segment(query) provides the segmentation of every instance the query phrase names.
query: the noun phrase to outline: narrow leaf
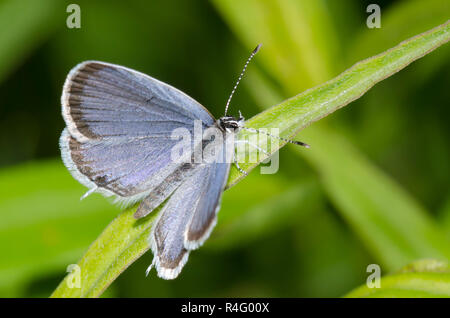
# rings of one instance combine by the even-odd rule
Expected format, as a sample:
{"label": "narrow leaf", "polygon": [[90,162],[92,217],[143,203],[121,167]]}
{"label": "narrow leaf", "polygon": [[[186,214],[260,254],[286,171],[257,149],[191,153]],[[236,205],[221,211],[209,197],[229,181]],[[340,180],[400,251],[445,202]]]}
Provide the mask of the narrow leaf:
{"label": "narrow leaf", "polygon": [[[414,61],[444,44],[450,40],[450,21],[446,23],[403,42],[388,51],[362,61],[356,64],[335,78],[323,84],[308,90],[285,101],[255,116],[246,122],[247,127],[273,127],[278,128],[281,136],[287,138],[292,138],[302,129],[314,122],[347,105],[354,100],[358,98],[377,83],[402,69]],[[230,174],[228,185],[232,186],[244,177],[235,167]],[[257,163],[240,165],[244,170],[249,171],[255,167]],[[271,149],[271,154],[285,144],[280,142],[279,148]],[[241,134],[242,138],[250,134],[243,130]]]}
{"label": "narrow leaf", "polygon": [[[284,137],[292,137],[301,129],[315,121],[346,105],[360,96],[378,82],[400,70],[412,62],[446,42],[450,39],[450,27],[447,23],[399,44],[394,48],[357,64],[331,81],[296,96],[254,117],[247,122],[248,127],[276,127],[280,129],[280,135]],[[54,293],[53,297],[97,296],[128,266],[148,249],[147,237],[153,216],[140,221],[135,221],[132,217],[133,209],[124,212],[116,218],[93,244],[79,263],[87,283],[83,285],[83,292],[70,289],[64,280]],[[235,168],[231,173],[228,184],[233,185],[243,178]],[[255,167],[256,163],[242,166],[248,171]],[[277,147],[270,151],[275,152]]]}
{"label": "narrow leaf", "polygon": [[47,161],[23,164],[13,167],[8,167],[0,170],[0,240],[6,244],[0,244],[0,254],[4,256],[0,260],[0,296],[15,296],[17,291],[33,278],[44,276],[66,267],[78,259],[103,228],[109,223],[112,217],[118,213],[119,209],[100,196],[94,196],[88,200],[79,201],[81,194],[86,190],[83,186],[74,181],[60,160]]}
{"label": "narrow leaf", "polygon": [[[450,297],[450,268],[448,263],[435,260],[419,260],[403,268],[402,270],[395,274],[387,276],[381,278],[379,288],[374,285],[364,285],[348,293],[345,297],[352,298],[366,297],[383,298],[391,298],[395,297],[408,298],[443,297],[447,298]],[[371,279],[370,283],[374,283]]]}
{"label": "narrow leaf", "polygon": [[[346,140],[341,130],[324,129],[321,124],[302,131],[302,140],[313,143],[312,148],[307,150],[295,148],[298,154],[306,158],[321,175],[327,193],[339,211],[365,243],[371,253],[385,268],[395,269],[415,259],[422,257],[434,257],[446,260],[449,254],[449,244],[440,228],[436,224],[425,209],[393,180],[365,158],[357,149]],[[367,38],[376,42],[382,47],[386,47],[384,39],[393,44],[411,31],[407,29],[392,27],[405,20],[404,9],[410,13],[415,12],[420,21],[414,27],[424,31],[431,25],[441,23],[446,11],[449,7],[441,2],[430,2],[431,6],[423,6],[418,0],[401,5],[392,12],[386,12],[389,17],[383,20],[383,31],[374,36],[373,31],[367,32]],[[215,0],[221,12],[237,31],[238,35],[249,45],[256,40],[270,43],[276,31],[262,34],[241,27],[243,15],[227,0]],[[282,99],[276,88],[260,74],[253,72],[252,81],[248,84],[251,88],[255,98],[261,106],[270,105]],[[291,87],[296,78],[287,73],[274,72],[267,63],[263,66],[277,78],[284,88]],[[260,15],[270,15],[272,20],[283,19],[277,10],[263,12],[255,5],[247,10]],[[286,48],[274,46],[270,52],[270,56],[280,55]],[[301,34],[306,26],[292,25],[295,30],[290,30],[290,34]],[[291,61],[290,66],[291,72],[303,73],[303,69]],[[443,47],[434,57],[445,51]],[[387,119],[379,115],[385,125]],[[391,32],[386,34],[385,28],[390,28]],[[373,49],[377,46],[370,42]],[[252,21],[259,21],[254,16]],[[336,55],[335,60],[342,59]],[[379,193],[374,189],[382,189]],[[290,2],[286,0],[279,3]]]}
{"label": "narrow leaf", "polygon": [[[302,154],[319,172],[326,191],[341,213],[379,262],[389,270],[395,270],[418,258],[437,258],[443,260],[450,259],[450,243],[442,230],[431,218],[424,208],[395,182],[355,150],[353,146],[338,134],[335,135],[323,127],[319,129],[305,130],[305,137],[314,139],[315,147]],[[333,156],[328,155],[333,152]]]}

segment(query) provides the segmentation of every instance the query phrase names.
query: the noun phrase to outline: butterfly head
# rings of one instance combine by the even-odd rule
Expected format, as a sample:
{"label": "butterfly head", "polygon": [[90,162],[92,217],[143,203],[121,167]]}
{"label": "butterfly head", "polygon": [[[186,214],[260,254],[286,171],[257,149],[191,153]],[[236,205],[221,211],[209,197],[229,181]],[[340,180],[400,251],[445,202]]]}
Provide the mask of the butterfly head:
{"label": "butterfly head", "polygon": [[232,116],[224,116],[218,119],[217,122],[218,127],[223,131],[228,132],[237,132],[243,125],[245,118],[240,114],[241,115],[237,118]]}

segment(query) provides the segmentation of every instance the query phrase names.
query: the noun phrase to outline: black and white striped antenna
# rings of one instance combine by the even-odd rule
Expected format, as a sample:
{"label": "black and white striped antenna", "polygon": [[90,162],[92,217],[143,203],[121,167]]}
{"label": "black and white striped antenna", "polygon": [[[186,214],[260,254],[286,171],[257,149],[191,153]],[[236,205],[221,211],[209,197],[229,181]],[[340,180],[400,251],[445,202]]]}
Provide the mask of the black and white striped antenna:
{"label": "black and white striped antenna", "polygon": [[251,54],[247,60],[239,77],[229,97],[225,107],[225,115],[223,116],[227,116],[227,113],[229,105],[234,94],[245,72],[249,63],[255,55],[259,50],[261,46],[261,44],[258,44],[256,48],[253,50]]}
{"label": "black and white striped antenna", "polygon": [[[249,63],[259,50],[261,48],[261,44],[258,44],[257,46],[252,52],[246,62],[241,73],[240,74],[238,79],[227,101],[225,108],[225,117],[227,116],[227,112],[232,98],[247,68]],[[246,127],[244,126],[240,126],[240,129],[243,129],[251,132],[258,133],[262,133],[272,138],[275,138],[289,143],[294,144],[308,148],[310,147],[309,145],[303,142],[289,139],[273,135],[261,130],[253,128]],[[241,119],[243,117],[242,116],[239,110],[239,115]]]}

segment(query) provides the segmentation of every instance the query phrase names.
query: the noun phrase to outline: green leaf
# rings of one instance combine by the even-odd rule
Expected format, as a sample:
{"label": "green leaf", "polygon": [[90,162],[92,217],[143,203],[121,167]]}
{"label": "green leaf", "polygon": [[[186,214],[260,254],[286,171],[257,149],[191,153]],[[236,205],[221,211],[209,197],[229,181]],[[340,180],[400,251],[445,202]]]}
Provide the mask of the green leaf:
{"label": "green leaf", "polygon": [[366,285],[360,287],[348,293],[345,297],[353,298],[362,297],[389,298],[396,297],[409,298],[416,297],[420,298],[429,297],[450,297],[450,267],[447,262],[432,260],[419,260],[405,267],[397,273],[389,276],[382,277],[380,283],[380,288],[370,288]]}
{"label": "green leaf", "polygon": [[[286,224],[298,224],[300,220],[314,211],[321,196],[317,182],[307,180],[295,185],[291,185],[285,182],[282,188],[276,187],[279,178],[274,175],[255,175],[245,179],[252,182],[244,187],[238,186],[227,191],[222,204],[223,209],[219,214],[217,228],[205,247],[217,249],[227,249],[235,247],[241,247],[264,236],[286,228]],[[249,201],[247,194],[249,191],[253,192],[250,206],[245,203]],[[232,209],[226,207],[233,207]]]}
{"label": "green leaf", "polygon": [[[302,213],[295,213],[297,204],[302,203],[308,207],[317,197],[317,187],[310,182],[294,186],[288,183],[282,178],[276,176],[254,175],[246,180],[240,189],[233,189],[224,195],[223,208],[219,214],[219,224],[207,246],[213,249],[220,249],[229,248],[236,244],[235,240],[228,240],[231,235],[238,239],[241,246],[255,238],[277,230],[283,222],[292,222]],[[68,275],[51,297],[98,297],[115,278],[135,260],[149,249],[148,240],[153,219],[158,212],[154,211],[150,216],[140,220],[135,220],[133,216],[135,209],[131,208],[118,216],[107,228],[94,243],[78,264],[81,269],[81,288],[70,288],[67,283]],[[246,194],[252,190],[256,193],[250,200]],[[246,228],[241,227],[245,224]]]}
{"label": "green leaf", "polygon": [[[313,141],[313,146],[310,150],[296,149],[300,155],[306,158],[321,175],[327,192],[341,213],[363,240],[373,255],[389,269],[395,269],[419,257],[435,257],[447,260],[449,256],[448,242],[441,231],[431,219],[428,213],[392,180],[376,167],[366,160],[352,145],[347,142],[340,131],[325,129],[318,124],[302,133],[302,140]],[[231,5],[230,1],[215,1],[220,10],[247,44],[251,43],[257,39],[270,42],[276,32],[257,34],[250,29],[242,29],[242,16],[236,7]],[[268,100],[273,103],[281,99],[269,81],[255,71],[248,74],[251,79],[248,83],[255,97],[262,105],[266,105]],[[443,16],[431,13],[445,11],[446,4],[433,2],[430,8],[425,9],[420,3],[420,28]],[[295,79],[286,74],[275,73],[266,65],[267,69],[277,78],[284,87],[289,87]],[[392,13],[387,13],[391,18],[387,19],[386,25],[398,25],[397,20],[403,21],[405,16],[399,9]],[[381,34],[392,40],[383,28],[374,39],[372,29],[370,40],[382,41]],[[320,99],[307,93],[319,89],[314,88],[304,93],[309,99],[313,107]],[[280,55],[283,49],[276,46],[269,52],[271,56]],[[304,70],[294,63],[290,63],[291,71],[300,73]],[[270,15],[273,20],[282,19],[277,10],[271,10]],[[407,11],[419,13],[415,7],[407,4]],[[388,60],[386,53],[394,53],[395,48],[378,56]],[[247,8],[251,12],[261,13],[256,6]],[[290,34],[299,34],[303,30],[291,30]],[[289,114],[295,121],[297,116]],[[359,170],[355,177],[355,166]],[[370,59],[363,62],[375,62]],[[252,20],[259,21],[254,16]],[[411,226],[405,226],[406,221]],[[373,190],[380,188],[380,192]],[[372,184],[371,188],[365,185]]]}
{"label": "green leaf", "polygon": [[[291,147],[297,154],[307,159],[314,168],[319,172],[327,194],[343,216],[353,228],[379,262],[389,269],[394,270],[415,259],[426,257],[433,257],[447,260],[450,256],[450,243],[441,228],[436,225],[422,206],[418,203],[393,180],[372,164],[349,143],[340,131],[327,128],[318,123],[313,129],[307,129],[302,132],[302,138],[309,140],[314,140],[314,146],[306,151],[297,147]],[[262,91],[266,92],[263,98],[271,100],[280,100],[274,90],[266,80],[254,71],[251,75],[251,86],[255,93]]]}
{"label": "green leaf", "polygon": [[[377,259],[390,270],[395,270],[418,258],[438,258],[444,260],[450,259],[450,243],[443,232],[431,218],[424,208],[411,197],[397,184],[380,170],[375,167],[348,142],[338,134],[332,134],[323,127],[320,129],[306,130],[304,136],[314,141],[314,147],[302,154],[319,172],[326,191],[343,216]],[[351,164],[347,163],[351,157]]]}
{"label": "green leaf", "polygon": [[[431,30],[416,36],[401,43],[395,47],[385,52],[357,63],[349,69],[326,83],[310,89],[283,102],[253,117],[246,122],[246,127],[274,127],[278,128],[281,137],[292,138],[302,129],[314,122],[345,106],[362,95],[377,83],[402,69],[414,61],[450,40],[450,23],[448,22]],[[233,168],[227,185],[232,186],[244,177],[237,169]],[[249,171],[257,165],[257,163],[241,164],[242,169]],[[244,138],[251,133],[243,131],[239,134]],[[271,154],[285,144],[280,142],[279,148],[271,149]]]}
{"label": "green leaf", "polygon": [[[318,87],[311,89],[288,100],[254,117],[247,122],[248,127],[276,127],[280,129],[280,136],[290,137],[296,134],[302,128],[353,101],[378,82],[403,68],[412,62],[446,42],[450,39],[450,27],[447,23],[400,44],[396,47],[379,55],[361,62],[351,68],[334,79]],[[79,264],[82,272],[82,289],[70,289],[64,280],[52,296],[57,297],[84,297],[99,296],[104,289],[129,265],[149,248],[147,241],[151,223],[155,213],[143,220],[136,221],[132,216],[133,209],[124,212],[117,217],[91,246]],[[232,170],[228,184],[232,185],[236,183],[242,178],[236,170]],[[251,164],[243,166],[248,172],[258,164]],[[271,149],[272,154],[278,149]]]}
{"label": "green leaf", "polygon": [[88,200],[79,201],[80,197],[85,190],[83,186],[75,182],[60,160],[9,167],[0,171],[0,238],[1,242],[10,242],[0,245],[0,254],[4,256],[0,260],[0,296],[15,296],[21,288],[26,288],[24,284],[32,278],[48,274],[65,267],[78,259],[93,240],[97,237],[99,233],[120,210],[100,196],[94,196]]}
{"label": "green leaf", "polygon": [[118,216],[103,232],[100,236],[90,247],[88,251],[78,263],[81,270],[81,288],[71,288],[67,281],[72,277],[69,275],[65,278],[54,292],[51,297],[97,297],[132,263],[149,249],[148,240],[150,233],[152,221],[157,212],[156,210],[149,216],[140,220],[136,220],[133,216],[135,209],[129,209]]}
{"label": "green leaf", "polygon": [[334,59],[340,49],[334,27],[331,22],[330,13],[324,1],[293,1],[289,0],[271,1],[248,0],[240,1],[238,6],[234,0],[216,0],[212,2],[229,23],[231,29],[251,48],[255,47],[257,43],[262,42],[263,48],[258,54],[258,58],[275,77],[282,80],[283,88],[287,93],[297,92],[311,87],[311,83],[316,84],[324,82],[340,70],[340,60]]}
{"label": "green leaf", "polygon": [[[320,174],[326,192],[344,217],[363,241],[377,260],[390,270],[394,270],[415,259],[426,257],[433,257],[447,260],[450,256],[450,242],[446,239],[445,234],[433,221],[425,209],[409,195],[393,180],[372,164],[349,143],[340,131],[327,128],[318,123],[313,129],[307,129],[302,132],[302,138],[309,140],[314,140],[314,146],[306,151],[297,147],[291,147],[297,154],[307,159],[310,163]],[[250,85],[256,94],[261,91],[265,92],[264,99],[279,100],[274,89],[260,74],[253,72],[251,76],[252,81]]]}
{"label": "green leaf", "polygon": [[[430,0],[425,2],[420,0],[412,0],[393,3],[392,7],[387,10],[381,9],[382,19],[382,24],[380,29],[376,30],[363,27],[358,35],[354,36],[353,40],[353,44],[347,47],[350,61],[357,61],[366,56],[375,54],[381,50],[385,50],[391,47],[403,39],[425,31],[435,26],[446,22],[450,14],[450,4],[448,1],[436,0]],[[414,17],[414,23],[411,23],[411,17]]]}
{"label": "green leaf", "polygon": [[[72,178],[59,159],[58,161],[25,164],[0,170],[0,217],[3,221],[0,225],[0,240],[12,243],[0,245],[0,254],[9,256],[0,259],[0,295],[6,297],[14,297],[27,287],[31,279],[35,279],[63,269],[81,257],[90,244],[110,221],[112,217],[118,214],[119,210],[99,195],[94,195],[80,202],[79,198],[87,190]],[[240,245],[256,236],[260,237],[276,230],[285,222],[292,223],[293,205],[311,201],[316,191],[309,184],[295,186],[287,182],[285,178],[276,175],[269,178],[262,175],[254,175],[246,180],[239,189],[226,192],[223,202],[223,212],[219,214],[220,224],[214,233],[219,233],[218,238],[211,246],[213,249],[233,246],[223,241],[229,235],[241,236]],[[239,220],[247,211],[251,211],[252,217],[244,217],[248,226],[256,229],[242,234],[238,228]],[[291,208],[285,213],[266,208],[265,204],[279,204]],[[246,195],[250,191],[255,191],[255,195],[250,198]],[[102,258],[108,253],[102,250]],[[284,202],[289,196],[292,200]],[[115,253],[115,248],[109,252]]]}
{"label": "green leaf", "polygon": [[[359,34],[355,35],[351,44],[346,47],[347,59],[348,63],[352,63],[368,56],[375,54],[381,50],[387,49],[404,39],[425,31],[435,26],[446,22],[450,14],[450,2],[439,0],[430,0],[425,2],[420,0],[412,0],[393,3],[389,10],[382,10],[382,28],[375,30],[364,27],[360,30]],[[414,71],[408,76],[404,91],[405,95],[420,87],[435,73],[439,71],[448,60],[450,50],[450,46],[446,46],[434,54],[431,55],[417,64]],[[414,23],[410,23],[412,17],[414,17]],[[398,87],[401,91],[402,86]]]}
{"label": "green leaf", "polygon": [[[446,67],[450,56],[450,46],[446,45],[424,59],[420,59],[411,70],[392,80],[391,84],[380,87],[377,92],[366,96],[363,107],[357,112],[358,119],[349,124],[348,120],[342,125],[346,132],[346,136],[360,146],[360,150],[374,158],[385,155],[387,146],[402,143],[401,139],[405,131],[416,130],[417,126],[411,122],[416,115],[411,116],[410,108],[416,108],[408,101],[415,92],[419,91],[435,76]],[[364,26],[358,32],[351,37],[352,41],[345,47],[346,51],[344,57],[350,63],[388,48],[402,40],[411,36],[427,30],[446,21],[450,15],[450,2],[439,0],[422,1],[417,0],[395,2],[385,10],[382,6],[382,24],[380,29],[370,29]],[[422,127],[431,126],[433,128],[420,129],[426,134],[433,134],[427,137],[430,141],[422,151],[438,161],[442,157],[443,164],[428,163],[433,167],[426,174],[433,178],[435,173],[445,178],[445,174],[442,170],[448,156],[444,154],[437,154],[435,149],[441,149],[445,152],[448,147],[438,143],[446,139],[439,126],[432,123],[428,124],[426,119],[421,119]],[[421,174],[416,172],[415,177],[424,181],[423,187],[429,187]],[[427,117],[435,114],[423,107],[422,112],[427,113]],[[430,102],[434,94],[429,92],[430,96],[425,96]],[[413,139],[417,137],[410,133],[409,138]],[[412,159],[408,165],[415,164]],[[412,17],[414,17],[414,23],[410,23]],[[421,166],[416,168],[424,170]],[[356,128],[358,133],[354,134]]]}

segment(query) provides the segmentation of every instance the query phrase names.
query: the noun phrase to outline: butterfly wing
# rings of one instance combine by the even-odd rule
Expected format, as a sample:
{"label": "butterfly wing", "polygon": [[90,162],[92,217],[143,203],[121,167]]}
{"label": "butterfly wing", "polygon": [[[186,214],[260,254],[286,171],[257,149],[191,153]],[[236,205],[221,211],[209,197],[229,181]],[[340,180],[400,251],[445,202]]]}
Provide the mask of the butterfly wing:
{"label": "butterfly wing", "polygon": [[228,178],[230,163],[219,163],[202,164],[191,177],[186,180],[177,188],[161,211],[152,230],[150,238],[150,243],[154,256],[154,260],[148,270],[155,266],[159,276],[165,279],[173,279],[177,277],[187,260],[190,251],[200,246],[208,237],[216,223],[216,215],[219,209],[219,202]]}
{"label": "butterfly wing", "polygon": [[173,129],[182,126],[188,128],[193,128],[193,120],[199,119],[207,126],[211,126],[214,122],[213,116],[201,105],[184,93],[171,86],[142,73],[117,65],[94,61],[87,61],[78,65],[70,71],[64,85],[62,99],[62,112],[70,134],[81,142],[96,139],[118,137],[131,138],[140,136],[159,135],[169,135]]}
{"label": "butterfly wing", "polygon": [[205,193],[200,197],[196,209],[189,222],[184,235],[184,246],[190,250],[195,249],[202,245],[209,236],[217,220],[217,213],[220,208],[220,202],[221,196],[224,190],[229,173],[229,164],[217,162],[210,164],[209,171],[209,175],[207,180]]}
{"label": "butterfly wing", "polygon": [[[171,161],[170,151],[177,141],[170,138],[172,130],[182,127],[192,133],[194,128],[194,120],[201,120],[204,127],[211,126],[214,122],[214,118],[204,107],[182,92],[149,76],[121,66],[95,61],[87,61],[76,66],[69,74],[64,85],[62,100],[62,111],[67,127],[63,132],[60,141],[63,161],[74,177],[92,191],[96,191],[108,196],[115,195],[125,203],[137,202],[162,185],[165,179],[171,176],[177,176],[180,184],[183,176],[190,174],[190,168]],[[162,196],[167,197],[175,188],[166,189]]]}
{"label": "butterfly wing", "polygon": [[158,275],[167,279],[175,278],[186,263],[190,250],[197,248],[206,240],[215,224],[220,199],[228,177],[230,160],[196,164],[171,162],[171,150],[177,141],[170,138],[173,129],[182,127],[193,133],[195,119],[201,120],[204,128],[214,125],[214,119],[208,111],[190,97],[170,86],[138,72],[116,65],[93,61],[81,63],[70,72],[66,81],[62,98],[63,114],[67,127],[63,132],[60,141],[63,160],[75,178],[93,190],[108,195],[114,195],[126,202],[134,202],[144,198],[136,213],[136,217],[143,217],[170,196],[160,213],[152,229],[150,240]]}

